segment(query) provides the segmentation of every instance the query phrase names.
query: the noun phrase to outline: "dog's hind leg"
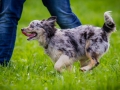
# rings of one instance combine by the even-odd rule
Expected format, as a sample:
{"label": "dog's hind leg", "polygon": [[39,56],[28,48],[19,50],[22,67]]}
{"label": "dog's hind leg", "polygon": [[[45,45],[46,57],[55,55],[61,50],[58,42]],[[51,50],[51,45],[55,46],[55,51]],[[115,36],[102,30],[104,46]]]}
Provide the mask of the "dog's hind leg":
{"label": "dog's hind leg", "polygon": [[72,58],[71,60],[67,55],[61,55],[60,57],[55,64],[54,67],[58,72],[62,72],[62,68],[64,67],[69,69],[70,70],[71,70],[73,61],[72,62]]}
{"label": "dog's hind leg", "polygon": [[93,50],[91,50],[90,46],[90,42],[89,39],[86,43],[86,45],[85,49],[86,55],[88,58],[90,60],[88,65],[81,68],[82,71],[86,71],[91,70],[91,69],[99,64],[98,60],[99,54],[98,56],[97,52],[93,52]]}

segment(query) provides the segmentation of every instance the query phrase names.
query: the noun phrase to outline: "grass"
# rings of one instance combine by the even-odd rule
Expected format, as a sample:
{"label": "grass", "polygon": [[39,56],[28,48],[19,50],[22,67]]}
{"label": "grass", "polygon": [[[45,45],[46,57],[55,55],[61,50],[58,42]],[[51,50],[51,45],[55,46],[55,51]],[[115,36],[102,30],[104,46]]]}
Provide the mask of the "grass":
{"label": "grass", "polygon": [[11,59],[11,62],[9,66],[5,67],[0,66],[0,90],[120,90],[120,52],[119,54],[120,48],[120,29],[119,23],[120,25],[119,5],[119,1],[111,0],[71,0],[71,6],[73,11],[78,17],[82,23],[83,24],[91,24],[99,26],[102,26],[104,21],[103,17],[103,13],[108,10],[109,10],[113,11],[112,15],[116,23],[117,28],[117,32],[113,33],[110,40],[110,46],[111,44],[109,51],[101,58],[100,65],[94,69],[94,70],[83,73],[84,72],[79,71],[79,64],[78,62],[74,63],[73,72],[69,72],[65,71],[64,73],[60,74],[55,71],[53,67],[53,64],[50,59],[44,52],[43,48],[38,45],[38,42],[34,41],[30,42],[26,40],[26,36],[22,35],[20,28],[27,26],[31,20],[37,19],[41,20],[42,19],[48,18],[50,15],[47,10],[43,5],[41,1],[42,0],[36,0],[36,2],[33,0],[26,0],[23,11],[22,16],[19,22],[18,27],[17,34],[16,43],[13,55]]}

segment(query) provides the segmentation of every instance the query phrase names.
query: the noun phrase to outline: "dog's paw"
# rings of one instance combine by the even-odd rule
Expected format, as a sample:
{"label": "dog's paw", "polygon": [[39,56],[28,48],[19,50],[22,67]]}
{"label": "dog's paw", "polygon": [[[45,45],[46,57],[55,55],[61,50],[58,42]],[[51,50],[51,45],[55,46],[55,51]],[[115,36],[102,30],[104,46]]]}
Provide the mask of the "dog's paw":
{"label": "dog's paw", "polygon": [[87,71],[88,71],[92,68],[90,66],[86,66],[79,69],[84,72]]}

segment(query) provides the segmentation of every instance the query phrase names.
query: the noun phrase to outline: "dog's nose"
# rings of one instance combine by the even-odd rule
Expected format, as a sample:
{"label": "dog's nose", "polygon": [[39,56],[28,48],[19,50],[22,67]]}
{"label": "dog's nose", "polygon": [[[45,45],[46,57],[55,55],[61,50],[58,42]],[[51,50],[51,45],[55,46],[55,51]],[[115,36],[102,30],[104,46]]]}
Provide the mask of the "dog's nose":
{"label": "dog's nose", "polygon": [[24,29],[25,28],[20,29],[23,31]]}

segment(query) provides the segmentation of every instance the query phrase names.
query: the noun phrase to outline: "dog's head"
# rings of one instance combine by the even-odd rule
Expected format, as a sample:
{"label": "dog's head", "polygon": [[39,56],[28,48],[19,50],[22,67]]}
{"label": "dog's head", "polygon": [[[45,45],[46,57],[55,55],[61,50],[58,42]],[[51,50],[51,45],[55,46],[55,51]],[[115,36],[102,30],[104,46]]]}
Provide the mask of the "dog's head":
{"label": "dog's head", "polygon": [[48,38],[52,37],[54,34],[56,30],[54,27],[55,26],[56,18],[57,17],[53,16],[51,17],[46,20],[40,20],[42,21],[38,20],[34,20],[28,25],[30,26],[21,29],[23,34],[28,37],[28,40],[34,40],[32,39],[36,40],[34,39],[40,39],[42,35],[43,37],[45,34]]}

